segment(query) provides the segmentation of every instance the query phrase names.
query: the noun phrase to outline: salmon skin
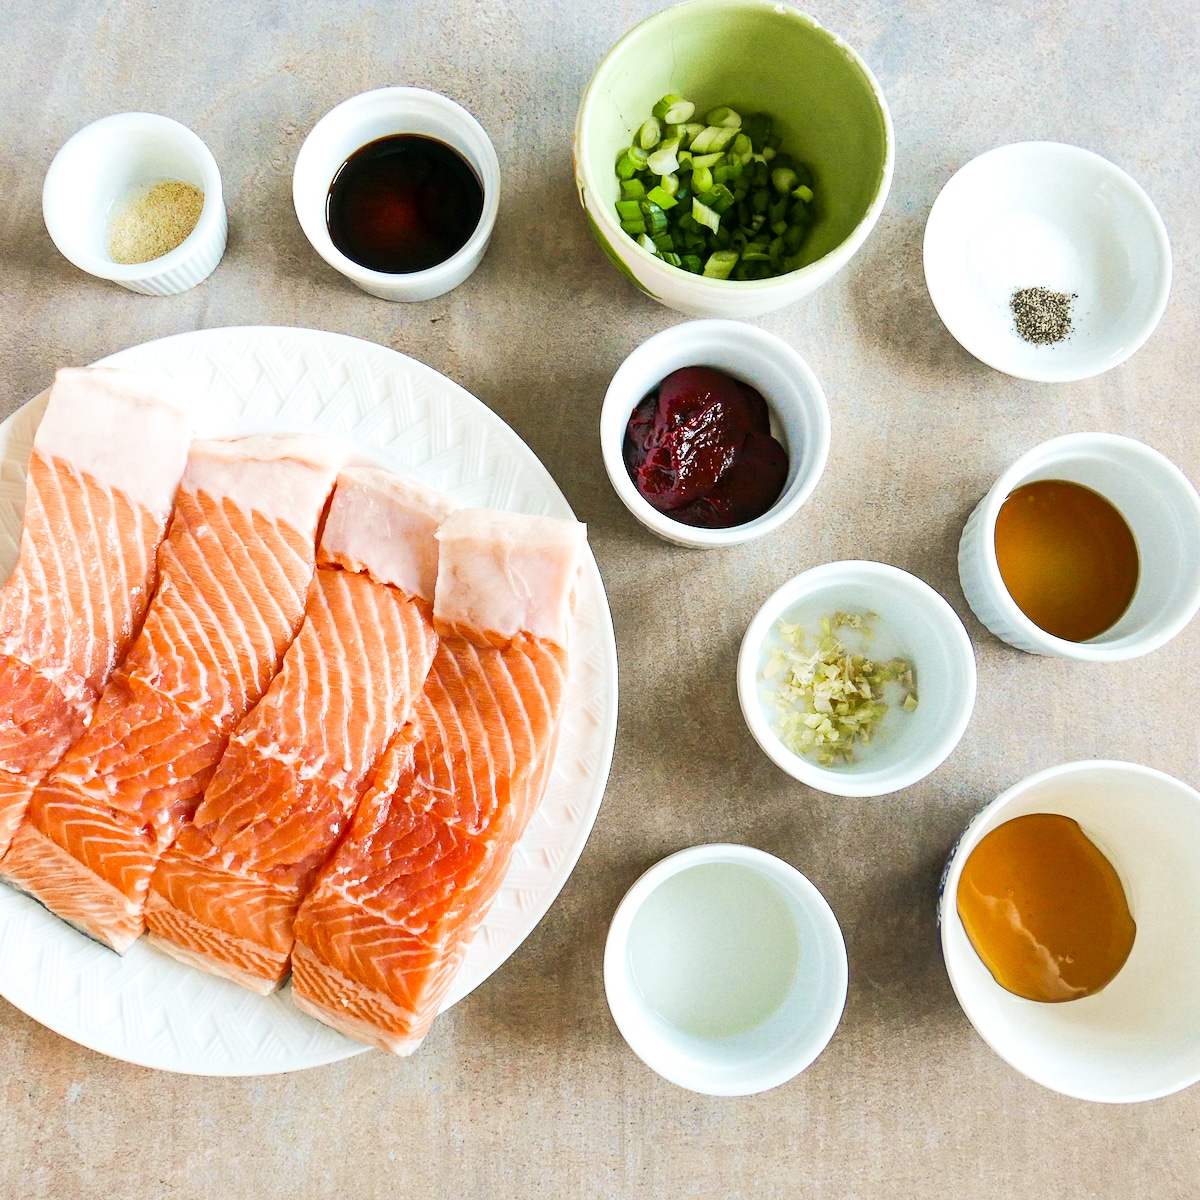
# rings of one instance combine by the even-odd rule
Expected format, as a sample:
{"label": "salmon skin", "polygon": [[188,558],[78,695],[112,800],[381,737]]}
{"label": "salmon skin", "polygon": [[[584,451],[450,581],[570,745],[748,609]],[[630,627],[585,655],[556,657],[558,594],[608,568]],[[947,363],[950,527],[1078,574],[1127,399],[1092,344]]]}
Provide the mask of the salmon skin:
{"label": "salmon skin", "polygon": [[34,440],[28,467],[25,508],[17,564],[0,593],[0,857],[4,854],[26,813],[33,790],[90,723],[100,693],[139,629],[157,580],[156,551],[166,530],[190,441],[189,420],[176,398],[180,389],[137,373],[104,368],[59,370]]}
{"label": "salmon skin", "polygon": [[440,555],[435,605],[439,647],[412,721],[391,743],[343,841],[296,917],[292,995],[298,1007],[351,1037],[402,1055],[413,1053],[428,1030],[464,956],[502,883],[514,850],[544,792],[553,759],[567,681],[567,632],[585,534],[578,522],[460,509],[439,530]]}
{"label": "salmon skin", "polygon": [[299,627],[314,566],[316,530],[342,456],[325,442],[295,434],[192,443],[168,534],[158,550],[159,584],[136,640],[101,695],[91,725],[34,791],[27,816],[0,865],[0,873],[94,938],[123,953],[142,932],[144,903],[153,869],[196,806],[236,723],[261,698]]}
{"label": "salmon skin", "polygon": [[318,566],[302,627],[265,696],[237,728],[196,813],[153,875],[146,913],[150,941],[177,958],[268,995],[289,973],[295,912],[351,820],[377,761],[394,734],[407,722],[425,681],[437,644],[432,617],[437,558],[436,529],[455,506],[447,497],[379,470],[352,467],[339,476],[317,556]]}

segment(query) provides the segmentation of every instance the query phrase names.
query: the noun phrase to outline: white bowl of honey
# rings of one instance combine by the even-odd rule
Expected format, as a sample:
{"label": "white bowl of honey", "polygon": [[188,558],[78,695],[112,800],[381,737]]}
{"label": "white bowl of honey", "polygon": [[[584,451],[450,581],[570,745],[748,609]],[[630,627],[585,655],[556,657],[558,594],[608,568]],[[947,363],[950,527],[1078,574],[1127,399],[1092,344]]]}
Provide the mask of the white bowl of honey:
{"label": "white bowl of honey", "polygon": [[1133,659],[1159,648],[1180,632],[1200,608],[1200,495],[1181,471],[1160,453],[1135,440],[1107,433],[1081,433],[1055,438],[1032,449],[1002,474],[968,519],[960,541],[959,574],[966,599],[981,622],[1000,639],[1027,652],[1093,662]]}
{"label": "white bowl of honey", "polygon": [[1171,1095],[1200,1079],[1200,792],[1161,772],[1127,762],[1092,761],[1063,764],[1031,776],[999,796],[974,818],[954,848],[944,874],[938,912],[944,961],[956,996],[975,1029],[1002,1058],[1029,1078],[1059,1093],[1094,1102],[1131,1103]]}

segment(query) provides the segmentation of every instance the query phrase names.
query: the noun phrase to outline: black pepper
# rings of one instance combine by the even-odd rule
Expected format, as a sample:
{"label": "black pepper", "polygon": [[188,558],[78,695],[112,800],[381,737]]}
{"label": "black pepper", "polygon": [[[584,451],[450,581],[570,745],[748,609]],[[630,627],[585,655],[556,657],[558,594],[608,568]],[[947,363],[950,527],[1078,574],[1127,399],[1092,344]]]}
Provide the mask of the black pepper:
{"label": "black pepper", "polygon": [[1078,295],[1052,291],[1043,287],[1032,287],[1014,291],[1010,301],[1017,333],[1027,342],[1038,345],[1047,345],[1060,342],[1067,338],[1074,328],[1071,317],[1071,305]]}

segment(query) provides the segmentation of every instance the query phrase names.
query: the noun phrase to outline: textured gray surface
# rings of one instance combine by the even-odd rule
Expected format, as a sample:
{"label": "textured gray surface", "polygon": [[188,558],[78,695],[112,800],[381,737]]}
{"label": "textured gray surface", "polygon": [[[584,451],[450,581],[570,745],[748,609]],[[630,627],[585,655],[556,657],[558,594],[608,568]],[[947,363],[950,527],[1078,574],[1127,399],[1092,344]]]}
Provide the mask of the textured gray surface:
{"label": "textured gray surface", "polygon": [[[570,132],[580,91],[605,49],[655,3],[410,3],[58,3],[0,9],[0,142],[7,165],[0,219],[0,403],[8,410],[44,388],[56,366],[82,363],[151,337],[209,325],[298,324],[353,334],[401,349],[451,376],[505,417],[543,459],[590,530],[614,612],[622,671],[620,735],[609,790],[592,839],[558,903],[507,966],[439,1023],[417,1057],[404,1063],[373,1053],[330,1068],[263,1080],[212,1080],[151,1073],[85,1052],[0,1002],[0,1196],[480,1196],[1179,1197],[1200,1195],[1200,1089],[1139,1107],[1105,1108],[1060,1098],[1015,1075],[971,1031],[946,982],[934,934],[933,895],[942,860],[965,818],[998,791],[1035,769],[1075,757],[1128,757],[1200,784],[1194,693],[1200,624],[1147,660],[1097,668],[1030,658],[996,643],[965,610],[953,562],[961,522],[1000,469],[1033,443],[1061,432],[1100,428],[1145,439],[1200,479],[1200,420],[1195,417],[1200,179],[1193,135],[1200,122],[1200,32],[1191,3],[827,2],[815,14],[861,50],[889,96],[897,131],[896,186],[880,224],[852,266],[814,297],[759,322],[798,347],[827,386],[834,444],[824,480],[799,517],[763,543],[709,555],[672,549],[644,535],[610,492],[594,436],[605,385],[625,353],[678,318],[633,292],[591,243],[571,190]],[[851,984],[845,1017],[827,1052],[798,1080],[757,1098],[715,1101],[678,1090],[644,1069],[615,1032],[602,997],[601,955],[608,918],[626,886],[660,855],[695,842],[729,839],[763,847],[795,863],[826,893],[847,934]],[[1129,363],[1093,381],[1059,386],[1022,383],[994,373],[965,354],[940,325],[922,284],[922,224],[942,182],[979,151],[1029,137],[1070,141],[1104,154],[1132,173],[1158,204],[1173,239],[1176,285],[1160,329]],[[881,558],[915,572],[948,596],[976,641],[981,683],[975,718],[958,750],[931,779],[893,798],[857,801],[820,796],[788,780],[757,751],[738,714],[732,676],[739,637],[762,598],[799,569],[841,557]],[[499,152],[505,188],[493,246],[477,274],[450,296],[411,308],[368,299],[325,266],[305,243],[290,206],[290,170],[303,135],[334,102],[388,82],[433,86],[479,116]],[[57,146],[91,118],[139,107],[173,116],[200,132],[223,169],[232,232],[226,258],[207,284],[174,299],[141,298],[82,275],[57,255],[40,221],[40,182]]]}

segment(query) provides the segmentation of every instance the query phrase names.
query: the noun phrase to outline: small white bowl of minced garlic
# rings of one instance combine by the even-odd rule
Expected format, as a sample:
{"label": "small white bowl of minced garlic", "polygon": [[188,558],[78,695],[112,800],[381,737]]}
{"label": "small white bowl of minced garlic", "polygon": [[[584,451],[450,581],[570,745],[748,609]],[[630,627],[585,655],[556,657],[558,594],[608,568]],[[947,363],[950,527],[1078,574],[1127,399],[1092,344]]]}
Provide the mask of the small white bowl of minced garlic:
{"label": "small white bowl of minced garlic", "polygon": [[866,560],[823,564],[788,581],[767,600],[752,621],[742,641],[737,670],[738,697],[748,728],[765,753],[786,773],[820,791],[843,796],[878,796],[898,791],[923,779],[945,760],[962,737],[972,714],[976,691],[976,668],[971,642],[962,623],[945,599],[923,581],[896,567]]}
{"label": "small white bowl of minced garlic", "polygon": [[195,133],[172,119],[154,114],[133,112],[105,117],[83,128],[64,144],[50,166],[43,188],[43,213],[48,232],[60,252],[79,269],[145,295],[173,295],[192,288],[212,274],[224,253],[228,226],[219,171],[210,151]]}

